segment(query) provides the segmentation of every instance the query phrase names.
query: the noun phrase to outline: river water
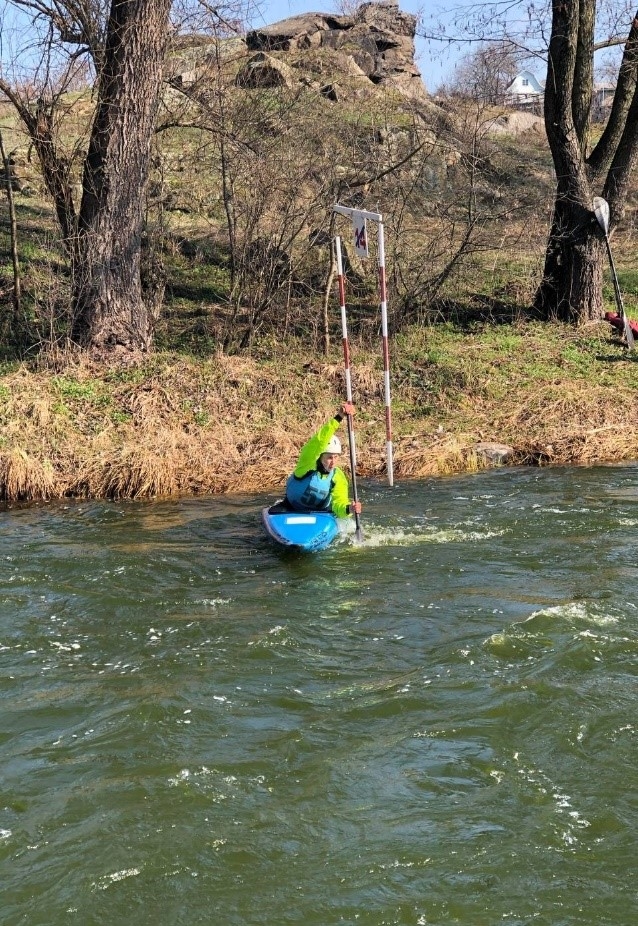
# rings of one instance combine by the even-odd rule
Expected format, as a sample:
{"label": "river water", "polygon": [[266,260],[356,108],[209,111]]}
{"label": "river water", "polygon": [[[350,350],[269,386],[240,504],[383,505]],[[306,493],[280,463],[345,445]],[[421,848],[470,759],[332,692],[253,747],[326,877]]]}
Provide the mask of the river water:
{"label": "river water", "polygon": [[0,740],[1,748],[0,853],[1,925],[222,924],[226,926],[373,926],[578,924],[632,926],[638,921],[638,627],[637,594],[638,465],[579,469],[505,469],[466,477],[386,485],[362,482],[364,544],[347,535],[323,553],[290,555],[275,548],[262,532],[258,512],[274,495],[136,503],[76,503],[0,511]]}

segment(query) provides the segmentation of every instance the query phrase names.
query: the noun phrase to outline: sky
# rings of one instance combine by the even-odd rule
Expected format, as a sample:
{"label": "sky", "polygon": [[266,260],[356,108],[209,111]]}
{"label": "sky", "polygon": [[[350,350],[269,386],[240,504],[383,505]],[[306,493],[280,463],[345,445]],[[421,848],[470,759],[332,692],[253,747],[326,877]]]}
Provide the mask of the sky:
{"label": "sky", "polygon": [[[506,30],[519,38],[525,35],[524,44],[533,46],[537,38],[539,54],[524,63],[539,79],[544,79],[546,71],[545,42],[551,18],[548,8],[543,2],[537,4],[519,0],[423,0],[398,0],[401,11],[423,16],[422,28],[433,34],[440,32],[440,23],[448,24],[450,32],[460,37],[461,44],[419,39],[415,39],[415,58],[428,92],[432,94],[443,84],[453,80],[456,66],[466,56],[478,50],[477,35],[481,34],[488,40],[503,35]],[[252,0],[259,11],[249,23],[253,27],[268,25],[305,12],[340,12],[340,0]],[[627,8],[620,2],[612,8],[618,13],[620,26],[597,11],[598,41],[612,34],[627,35],[636,5]],[[595,62],[598,70],[608,63],[617,68],[620,55],[620,46],[612,46],[611,50],[599,51]],[[359,0],[343,0],[343,5],[356,6]]]}
{"label": "sky", "polygon": [[[428,91],[432,93],[453,75],[455,62],[458,61],[463,52],[439,43],[429,43],[417,38],[415,45],[416,64],[419,68]],[[292,16],[308,12],[322,12],[326,13],[338,11],[338,0],[265,0],[259,4],[261,12],[252,18],[251,25],[255,27],[272,24]],[[424,0],[399,0],[399,6],[402,11],[416,15],[424,8]],[[428,17],[437,15],[437,3],[427,5]],[[438,9],[445,10],[442,2]]]}
{"label": "sky", "polygon": [[[308,12],[341,12],[346,4],[354,7],[359,0],[343,0],[341,7],[339,0],[247,0],[255,12],[245,25],[254,28],[275,23],[289,17]],[[453,76],[455,63],[463,54],[468,52],[468,45],[463,50],[438,42],[430,42],[417,38],[415,42],[415,58],[428,91],[432,93]],[[12,36],[13,31],[9,26],[18,22],[18,13],[11,3],[0,0],[0,61],[20,60],[21,55],[16,53],[16,43],[22,40],[17,36]],[[450,8],[450,0],[398,0],[401,11],[418,15],[425,7],[428,24],[440,16],[453,15],[446,13]],[[451,0],[457,11],[463,8],[464,0]],[[23,39],[31,44],[35,36],[30,32]]]}
{"label": "sky", "polygon": [[[456,67],[463,58],[478,49],[479,45],[475,40],[477,33],[483,33],[484,38],[495,37],[511,26],[514,34],[523,34],[519,31],[530,26],[534,4],[517,0],[398,0],[401,10],[422,18],[421,28],[435,35],[441,30],[440,22],[447,23],[451,32],[462,38],[461,44],[415,38],[415,58],[428,92],[432,94],[444,84],[454,80]],[[269,25],[295,15],[310,12],[341,12],[343,8],[356,6],[360,0],[243,0],[246,5],[252,6],[254,13],[245,24],[250,28]],[[15,8],[4,0],[0,0],[0,70],[3,62],[20,60],[13,42],[10,27],[16,16]],[[545,77],[546,65],[541,57],[524,64],[540,79]],[[543,3],[536,8],[536,15],[542,15]],[[34,37],[31,31],[28,35],[28,45],[32,44]],[[605,63],[597,60],[597,68]],[[631,21],[630,15],[627,21],[627,29]],[[613,52],[604,54],[614,57]]]}

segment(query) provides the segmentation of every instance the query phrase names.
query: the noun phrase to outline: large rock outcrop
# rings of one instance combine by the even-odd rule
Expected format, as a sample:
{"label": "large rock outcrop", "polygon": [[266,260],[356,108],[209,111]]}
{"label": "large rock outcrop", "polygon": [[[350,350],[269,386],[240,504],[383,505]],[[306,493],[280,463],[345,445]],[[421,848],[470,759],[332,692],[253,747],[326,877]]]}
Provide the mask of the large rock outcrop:
{"label": "large rock outcrop", "polygon": [[416,17],[400,10],[396,0],[363,3],[353,15],[336,15],[324,13],[308,13],[299,15],[248,33],[245,41],[249,50],[264,53],[298,53],[308,49],[330,49],[352,59],[364,75],[374,84],[392,86],[403,94],[415,99],[424,99],[427,95],[421,75],[415,63],[414,39],[416,28]]}

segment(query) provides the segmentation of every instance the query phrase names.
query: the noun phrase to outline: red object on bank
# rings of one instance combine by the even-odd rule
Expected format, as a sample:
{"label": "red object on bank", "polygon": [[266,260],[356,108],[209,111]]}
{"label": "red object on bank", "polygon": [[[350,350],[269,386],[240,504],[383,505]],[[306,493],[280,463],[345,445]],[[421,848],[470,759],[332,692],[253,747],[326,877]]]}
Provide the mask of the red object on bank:
{"label": "red object on bank", "polygon": [[[605,313],[604,318],[615,328],[622,332],[624,329],[623,320],[618,314],[609,311]],[[638,338],[638,322],[628,320],[631,329],[634,335]]]}

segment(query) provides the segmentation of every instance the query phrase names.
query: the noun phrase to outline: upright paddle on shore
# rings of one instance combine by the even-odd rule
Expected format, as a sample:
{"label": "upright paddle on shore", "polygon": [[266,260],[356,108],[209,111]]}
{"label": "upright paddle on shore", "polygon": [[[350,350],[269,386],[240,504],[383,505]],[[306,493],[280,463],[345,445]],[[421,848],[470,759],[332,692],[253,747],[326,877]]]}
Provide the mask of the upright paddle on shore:
{"label": "upright paddle on shore", "polygon": [[[345,372],[346,396],[348,403],[352,403],[352,392],[350,368],[350,360],[347,327],[345,300],[345,292],[341,246],[341,240],[338,235],[334,240],[337,268],[342,327],[342,334]],[[347,414],[347,424],[352,485],[353,502],[358,503],[358,496],[356,478],[356,455],[354,429],[352,415]],[[363,533],[360,520],[360,515],[355,511],[354,515],[356,528],[355,533],[356,542],[363,542]]]}
{"label": "upright paddle on shore", "polygon": [[610,264],[619,316],[622,322],[628,350],[631,350],[634,346],[634,336],[625,312],[619,285],[608,236],[610,212],[609,205],[605,199],[601,197],[594,197],[593,201],[594,211],[597,220],[604,233],[605,243]]}

